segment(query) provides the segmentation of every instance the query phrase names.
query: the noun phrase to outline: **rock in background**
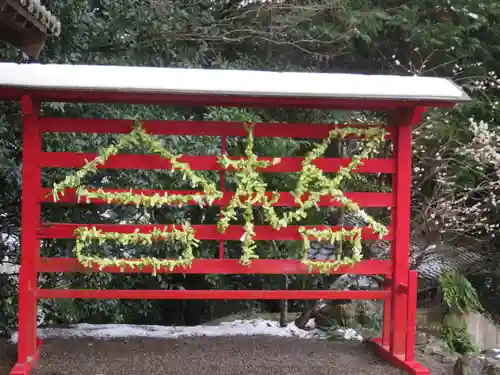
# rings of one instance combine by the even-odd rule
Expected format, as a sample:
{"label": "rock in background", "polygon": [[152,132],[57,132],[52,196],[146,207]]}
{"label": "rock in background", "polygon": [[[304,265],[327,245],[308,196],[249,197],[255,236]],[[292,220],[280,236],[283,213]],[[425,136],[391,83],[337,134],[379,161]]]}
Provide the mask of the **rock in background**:
{"label": "rock in background", "polygon": [[454,375],[500,375],[500,349],[489,349],[476,354],[466,354],[462,356],[456,361],[454,369]]}

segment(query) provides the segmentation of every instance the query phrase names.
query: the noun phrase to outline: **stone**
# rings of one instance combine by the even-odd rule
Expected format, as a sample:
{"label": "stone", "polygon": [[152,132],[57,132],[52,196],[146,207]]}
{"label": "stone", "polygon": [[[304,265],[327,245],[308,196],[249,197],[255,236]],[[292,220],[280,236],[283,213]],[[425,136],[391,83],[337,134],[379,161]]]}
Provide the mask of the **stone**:
{"label": "stone", "polygon": [[354,340],[359,341],[363,341],[363,337],[357,330],[350,328],[338,328],[332,332],[328,340],[349,341]]}
{"label": "stone", "polygon": [[342,326],[349,327],[355,322],[358,314],[354,305],[350,303],[336,305],[334,306],[328,305],[324,307],[320,310],[316,316],[316,322],[317,326],[326,327],[330,326],[334,323]]}
{"label": "stone", "polygon": [[316,250],[318,250],[322,248],[322,244],[320,242],[316,241],[311,241],[310,244],[310,248]]}
{"label": "stone", "polygon": [[416,332],[415,341],[415,345],[418,347],[422,347],[427,345],[429,341],[428,335],[424,332],[418,331]]}
{"label": "stone", "polygon": [[320,254],[316,254],[314,259],[319,261],[323,261],[328,260],[328,256],[326,255]]}
{"label": "stone", "polygon": [[320,249],[319,251],[322,255],[331,256],[333,251],[329,249],[325,248]]}
{"label": "stone", "polygon": [[379,334],[376,329],[364,327],[363,327],[358,330],[358,331],[361,336],[366,340],[369,340],[375,338],[379,336]]}
{"label": "stone", "polygon": [[482,351],[481,350],[481,355],[482,355],[488,358],[494,358],[498,356],[500,356],[500,350],[496,349],[486,349]]}
{"label": "stone", "polygon": [[474,355],[466,354],[457,359],[454,368],[454,375],[484,375],[483,371],[485,362],[485,356],[484,359]]}
{"label": "stone", "polygon": [[334,303],[325,304],[317,309],[309,318],[314,318],[316,323],[317,327],[327,329],[333,326],[340,326],[346,328],[352,328],[358,330],[364,327],[373,327],[372,323],[381,317],[381,306],[379,306],[378,302],[368,301],[360,301],[338,300]]}
{"label": "stone", "polygon": [[442,340],[436,337],[431,337],[428,341],[428,342],[424,350],[424,353],[429,354],[433,354],[450,353],[447,349],[447,347]]}
{"label": "stone", "polygon": [[318,252],[314,251],[316,250],[310,249],[308,251],[308,259],[309,259],[313,258],[316,254]]}
{"label": "stone", "polygon": [[486,371],[486,375],[500,375],[500,360],[492,360],[488,363]]}
{"label": "stone", "polygon": [[450,355],[446,355],[442,356],[440,362],[444,364],[449,364],[456,363],[459,357],[459,355],[455,355],[449,354]]}
{"label": "stone", "polygon": [[466,354],[458,358],[455,364],[454,371],[454,375],[500,375],[500,351],[492,349],[475,354]]}

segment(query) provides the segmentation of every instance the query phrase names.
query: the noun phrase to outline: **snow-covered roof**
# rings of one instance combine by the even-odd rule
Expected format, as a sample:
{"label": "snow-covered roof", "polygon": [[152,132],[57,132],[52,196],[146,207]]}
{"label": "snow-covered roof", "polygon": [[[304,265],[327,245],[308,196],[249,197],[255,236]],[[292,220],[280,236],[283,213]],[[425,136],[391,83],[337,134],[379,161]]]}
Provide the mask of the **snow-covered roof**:
{"label": "snow-covered roof", "polygon": [[[422,282],[421,289],[437,287],[440,278],[444,273],[455,271],[466,273],[482,266],[486,260],[482,255],[470,251],[462,247],[455,246],[442,242],[428,246],[427,242],[414,236],[410,241],[410,263],[417,272]],[[378,258],[388,257],[390,250],[390,244],[385,241],[378,241],[370,248]]]}
{"label": "snow-covered roof", "polygon": [[39,20],[44,27],[46,27],[48,33],[57,36],[61,33],[61,24],[59,20],[42,4],[40,0],[17,0],[18,3],[38,20]]}
{"label": "snow-covered roof", "polygon": [[470,100],[463,90],[449,79],[432,77],[373,75],[299,72],[280,72],[236,70],[195,69],[91,65],[73,65],[0,63],[0,98],[5,97],[2,92],[9,88],[18,90],[79,92],[131,93],[176,95],[202,95],[243,97],[327,99],[348,100],[375,99],[397,101],[424,101],[436,103],[452,103]]}

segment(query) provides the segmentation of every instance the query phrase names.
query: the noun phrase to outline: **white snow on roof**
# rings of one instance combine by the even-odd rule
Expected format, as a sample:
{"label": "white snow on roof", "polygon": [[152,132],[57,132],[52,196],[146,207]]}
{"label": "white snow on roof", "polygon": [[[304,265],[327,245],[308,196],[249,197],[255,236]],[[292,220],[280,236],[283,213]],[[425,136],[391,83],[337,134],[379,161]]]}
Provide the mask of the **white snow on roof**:
{"label": "white snow on roof", "polygon": [[357,99],[361,98],[411,100],[463,101],[469,99],[461,88],[448,79],[431,77],[374,75],[297,72],[280,72],[236,70],[193,69],[91,65],[57,65],[0,63],[0,93],[2,87],[30,89],[77,91],[84,90],[107,92],[123,92],[173,94],[197,94],[272,97],[284,97]]}

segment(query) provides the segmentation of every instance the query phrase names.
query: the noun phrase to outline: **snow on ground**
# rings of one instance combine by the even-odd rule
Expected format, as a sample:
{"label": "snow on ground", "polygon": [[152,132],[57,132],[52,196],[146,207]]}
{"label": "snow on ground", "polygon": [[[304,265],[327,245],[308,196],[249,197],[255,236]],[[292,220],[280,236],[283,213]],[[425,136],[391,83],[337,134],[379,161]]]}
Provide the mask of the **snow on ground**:
{"label": "snow on ground", "polygon": [[[259,318],[257,319],[239,320],[235,320],[231,322],[224,322],[219,325],[177,326],[134,325],[118,324],[106,324],[102,325],[92,324],[80,324],[72,326],[68,328],[38,328],[38,334],[40,338],[51,338],[60,337],[64,338],[75,337],[82,337],[108,339],[115,339],[131,337],[166,338],[174,338],[190,336],[239,336],[243,335],[247,336],[262,335],[286,337],[296,337],[305,339],[318,338],[325,338],[324,333],[316,329],[310,330],[304,330],[297,327],[293,322],[288,324],[287,327],[279,327],[278,322]],[[337,333],[347,340],[362,340],[362,337],[355,331],[351,329],[337,330]],[[14,333],[11,338],[11,342],[17,342],[17,333]]]}

